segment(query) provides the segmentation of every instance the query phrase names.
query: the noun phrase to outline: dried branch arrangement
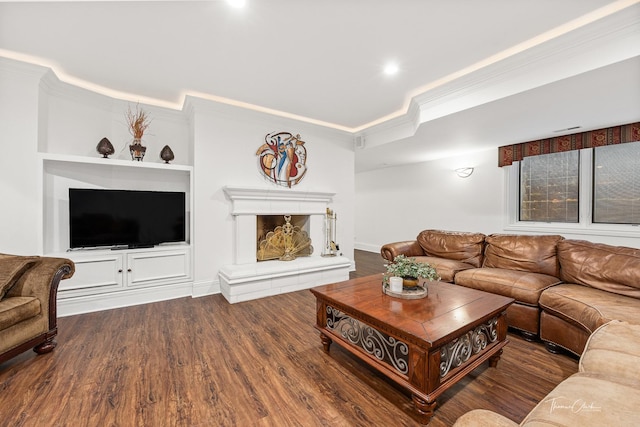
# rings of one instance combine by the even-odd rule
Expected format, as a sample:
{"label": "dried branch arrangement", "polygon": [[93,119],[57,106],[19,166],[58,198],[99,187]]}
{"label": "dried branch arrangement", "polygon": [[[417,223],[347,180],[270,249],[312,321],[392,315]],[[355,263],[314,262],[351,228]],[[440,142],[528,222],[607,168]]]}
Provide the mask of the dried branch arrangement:
{"label": "dried branch arrangement", "polygon": [[128,109],[125,115],[129,129],[129,131],[135,139],[141,139],[144,133],[149,126],[151,121],[147,112],[139,108],[139,105],[136,105],[135,111],[132,111],[130,107]]}

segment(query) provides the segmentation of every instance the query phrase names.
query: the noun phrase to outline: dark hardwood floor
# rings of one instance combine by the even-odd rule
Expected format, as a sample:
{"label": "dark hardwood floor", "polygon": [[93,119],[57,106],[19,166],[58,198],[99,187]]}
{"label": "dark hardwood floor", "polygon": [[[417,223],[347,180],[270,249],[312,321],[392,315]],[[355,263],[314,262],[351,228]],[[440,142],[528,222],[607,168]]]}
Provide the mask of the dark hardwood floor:
{"label": "dark hardwood floor", "polygon": [[[59,319],[58,348],[52,353],[41,356],[28,352],[0,365],[0,426],[417,426],[412,410],[410,395],[366,366],[335,344],[326,355],[315,328],[315,300],[309,290],[230,305],[221,295],[181,299],[69,317]],[[491,409],[519,422],[557,383],[577,371],[577,361],[569,356],[549,354],[542,344],[527,342],[512,333],[497,368],[482,365],[441,396],[431,427],[450,426],[463,413],[476,408]],[[378,254],[356,251],[357,275],[383,272],[384,261]]]}

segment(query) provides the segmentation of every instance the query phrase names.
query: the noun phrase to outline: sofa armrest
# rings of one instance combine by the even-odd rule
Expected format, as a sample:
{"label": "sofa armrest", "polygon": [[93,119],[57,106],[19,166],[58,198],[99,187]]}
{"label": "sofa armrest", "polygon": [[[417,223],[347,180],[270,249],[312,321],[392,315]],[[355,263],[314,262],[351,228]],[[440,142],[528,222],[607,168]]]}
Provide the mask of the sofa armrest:
{"label": "sofa armrest", "polygon": [[35,265],[24,273],[12,288],[7,292],[7,297],[30,296],[39,298],[42,309],[42,314],[48,319],[49,329],[54,329],[57,324],[57,304],[56,300],[57,296],[57,291],[60,280],[72,277],[75,271],[75,265],[71,260],[63,258],[49,257],[40,257]]}
{"label": "sofa armrest", "polygon": [[516,427],[520,425],[507,418],[491,411],[481,409],[477,409],[469,412],[458,418],[453,427]]}
{"label": "sofa armrest", "polygon": [[422,248],[415,239],[412,241],[406,241],[390,243],[386,244],[381,247],[381,254],[383,258],[391,262],[393,261],[396,256],[400,255],[404,255],[408,257],[424,256],[425,254]]}

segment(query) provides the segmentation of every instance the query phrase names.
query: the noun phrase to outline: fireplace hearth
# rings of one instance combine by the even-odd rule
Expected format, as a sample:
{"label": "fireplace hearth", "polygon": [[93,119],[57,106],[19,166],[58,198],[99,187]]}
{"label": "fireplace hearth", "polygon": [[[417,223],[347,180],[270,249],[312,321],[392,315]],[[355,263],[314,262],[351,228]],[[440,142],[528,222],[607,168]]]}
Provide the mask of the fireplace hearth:
{"label": "fireplace hearth", "polygon": [[[348,279],[351,266],[351,260],[342,256],[326,257],[321,256],[320,251],[312,251],[306,256],[301,256],[286,262],[276,259],[257,262],[257,236],[261,234],[259,216],[280,218],[277,226],[283,223],[284,215],[290,215],[293,226],[298,227],[306,233],[310,241],[322,245],[326,234],[325,225],[326,213],[335,193],[285,190],[225,187],[224,191],[230,206],[230,213],[233,220],[233,263],[222,267],[219,272],[220,286],[222,293],[228,301],[233,303],[312,287]],[[304,224],[300,226],[298,217],[304,217]]]}

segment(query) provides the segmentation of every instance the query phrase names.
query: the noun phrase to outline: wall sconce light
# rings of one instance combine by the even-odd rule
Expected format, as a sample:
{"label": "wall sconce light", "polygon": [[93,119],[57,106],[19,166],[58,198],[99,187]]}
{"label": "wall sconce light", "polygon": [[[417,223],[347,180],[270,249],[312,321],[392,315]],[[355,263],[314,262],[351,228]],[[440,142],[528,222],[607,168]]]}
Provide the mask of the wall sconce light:
{"label": "wall sconce light", "polygon": [[473,173],[474,169],[473,167],[465,167],[461,168],[455,169],[456,174],[461,178],[468,178]]}

